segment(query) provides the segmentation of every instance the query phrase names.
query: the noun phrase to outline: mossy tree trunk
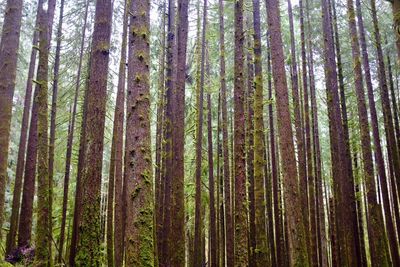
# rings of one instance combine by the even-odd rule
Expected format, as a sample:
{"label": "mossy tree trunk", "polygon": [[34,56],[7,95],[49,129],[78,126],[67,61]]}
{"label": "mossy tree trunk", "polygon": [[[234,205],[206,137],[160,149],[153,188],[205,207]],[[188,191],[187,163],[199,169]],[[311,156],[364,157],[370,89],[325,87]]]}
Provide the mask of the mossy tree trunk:
{"label": "mossy tree trunk", "polygon": [[150,1],[146,0],[132,0],[130,8],[128,71],[127,110],[127,129],[125,153],[127,166],[126,167],[126,205],[127,205],[125,225],[126,266],[154,266],[153,214],[154,210],[152,166],[151,155],[150,112],[150,42]]}
{"label": "mossy tree trunk", "polygon": [[245,123],[244,100],[245,91],[244,82],[244,42],[243,19],[243,0],[237,0],[235,4],[234,12],[235,16],[235,28],[234,71],[234,130],[233,134],[234,142],[234,152],[235,184],[234,227],[235,231],[234,254],[235,252],[234,266],[248,266],[248,251],[247,247],[248,243],[247,224],[247,210],[248,210],[246,194],[246,173],[245,150]]}
{"label": "mossy tree trunk", "polygon": [[49,47],[50,43],[49,36],[49,27],[48,23],[49,17],[49,13],[43,9],[43,4],[39,7],[39,21],[38,25],[39,37],[39,58],[36,83],[38,92],[36,100],[38,107],[37,135],[38,141],[38,154],[37,189],[37,205],[38,211],[35,246],[35,264],[38,266],[49,266],[51,259],[50,241],[51,237],[50,218],[50,200],[49,177],[48,130],[48,69]]}
{"label": "mossy tree trunk", "polygon": [[267,203],[264,188],[264,164],[267,164],[264,160],[264,125],[263,112],[264,108],[263,87],[262,61],[261,40],[261,35],[260,0],[253,0],[254,52],[254,83],[255,87],[254,100],[254,180],[255,202],[255,229],[256,243],[255,252],[256,266],[271,265],[270,259],[271,249],[267,243],[266,226],[266,219],[265,215]]}
{"label": "mossy tree trunk", "polygon": [[100,217],[101,183],[102,162],[104,137],[105,115],[105,111],[107,95],[107,80],[111,31],[112,7],[112,1],[108,0],[100,0],[96,2],[95,22],[92,40],[92,46],[90,72],[90,78],[87,89],[86,130],[86,146],[84,152],[85,164],[82,171],[82,216],[79,225],[79,239],[75,264],[78,266],[96,266],[100,264],[101,256],[100,244],[101,240]]}
{"label": "mossy tree trunk", "polygon": [[247,66],[245,80],[246,78],[245,105],[245,118],[246,126],[245,130],[246,136],[246,157],[247,181],[248,185],[247,189],[248,193],[249,226],[248,236],[249,266],[255,266],[256,232],[256,226],[254,190],[254,117],[254,65],[253,48],[253,43],[251,34],[253,31],[251,15],[252,12],[248,11],[246,15],[246,33],[245,38],[248,49],[246,49],[246,64]]}
{"label": "mossy tree trunk", "polygon": [[[12,102],[14,93],[16,76],[18,54],[18,50],[22,16],[22,10],[23,0],[8,0],[6,6],[0,44],[0,62],[3,62],[0,66],[0,154],[2,155],[0,158],[0,229],[3,223],[5,194],[6,186],[8,179],[7,175],[8,157],[8,152],[10,137],[11,118],[12,108]],[[1,228],[0,230],[0,240],[1,238]]]}

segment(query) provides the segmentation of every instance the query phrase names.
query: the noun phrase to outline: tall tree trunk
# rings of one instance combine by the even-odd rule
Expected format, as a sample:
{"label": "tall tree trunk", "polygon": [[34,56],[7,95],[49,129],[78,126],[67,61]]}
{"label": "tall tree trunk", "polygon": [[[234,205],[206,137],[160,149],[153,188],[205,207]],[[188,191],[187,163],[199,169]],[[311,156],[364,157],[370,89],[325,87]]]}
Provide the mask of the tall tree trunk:
{"label": "tall tree trunk", "polygon": [[292,92],[294,111],[294,115],[295,133],[297,149],[298,166],[299,176],[299,183],[300,187],[305,193],[301,195],[301,202],[305,232],[304,232],[306,240],[306,247],[309,257],[311,256],[310,235],[309,231],[310,227],[309,210],[308,188],[307,165],[304,140],[304,130],[302,120],[302,107],[300,99],[301,93],[299,95],[299,87],[297,63],[295,40],[293,21],[293,16],[291,0],[288,0],[288,10],[290,34],[291,62],[291,78]]}
{"label": "tall tree trunk", "polygon": [[308,185],[309,199],[309,213],[310,219],[308,232],[309,230],[309,253],[310,261],[314,267],[318,264],[318,246],[317,231],[316,214],[317,210],[316,203],[316,181],[313,172],[312,146],[311,137],[309,92],[307,76],[307,65],[306,44],[303,1],[299,0],[300,22],[301,46],[301,60],[303,93],[304,113],[303,119],[305,136],[305,154]]}
{"label": "tall tree trunk", "polygon": [[109,55],[111,30],[112,10],[112,4],[110,0],[99,0],[96,4],[95,25],[92,40],[92,44],[90,76],[87,98],[87,107],[86,114],[87,118],[86,127],[86,135],[85,162],[82,172],[82,219],[79,225],[79,241],[76,258],[76,265],[81,266],[92,266],[100,264],[100,258],[101,254],[100,247],[101,238],[100,225],[101,178],[105,119],[105,112],[107,93],[107,79]]}
{"label": "tall tree trunk", "polygon": [[163,146],[164,135],[163,135],[165,127],[164,128],[165,92],[165,60],[166,32],[165,28],[166,24],[166,2],[164,0],[162,8],[161,31],[160,52],[159,67],[157,111],[156,138],[155,175],[155,212],[156,214],[155,219],[156,227],[157,255],[158,257],[162,245],[163,217],[164,184],[163,170],[165,169],[165,165],[163,152],[164,144]]}
{"label": "tall tree trunk", "polygon": [[162,228],[163,235],[160,239],[162,245],[159,249],[159,262],[160,266],[165,267],[170,265],[171,242],[170,241],[171,224],[172,202],[172,171],[173,157],[172,128],[173,122],[174,94],[176,63],[176,47],[175,24],[175,0],[168,0],[168,25],[167,29],[168,33],[167,38],[166,69],[165,92],[166,96],[165,111],[165,131],[164,136],[165,144],[163,148],[163,152],[165,155],[165,182],[163,195],[164,199],[163,201],[164,205],[163,210],[164,215]]}
{"label": "tall tree trunk", "polygon": [[225,236],[225,217],[224,194],[224,176],[223,149],[221,137],[222,135],[222,93],[220,89],[219,93],[218,110],[218,128],[217,132],[218,132],[217,142],[218,154],[217,161],[218,179],[217,184],[218,182],[218,191],[217,200],[219,207],[218,220],[218,239],[219,243],[218,252],[219,266],[225,266],[225,243],[226,245]]}
{"label": "tall tree trunk", "polygon": [[210,219],[210,251],[211,255],[210,259],[211,263],[210,266],[215,267],[219,266],[219,262],[217,256],[218,247],[217,240],[217,223],[216,219],[215,196],[215,191],[214,170],[213,151],[212,128],[212,116],[211,95],[207,94],[208,118],[208,145],[209,179],[209,193],[210,205],[209,209]]}
{"label": "tall tree trunk", "polygon": [[231,188],[231,183],[230,179],[231,175],[230,171],[229,158],[228,130],[227,97],[226,75],[225,66],[225,38],[224,15],[224,5],[223,0],[219,0],[219,31],[220,49],[219,53],[220,69],[219,71],[221,88],[221,104],[222,126],[221,124],[222,132],[223,167],[223,173],[224,177],[223,181],[225,218],[226,238],[226,262],[228,266],[233,266],[234,262],[234,239],[233,224],[232,211]]}
{"label": "tall tree trunk", "polygon": [[123,201],[122,188],[122,163],[124,112],[126,73],[127,27],[128,23],[128,13],[130,0],[126,0],[125,3],[123,19],[123,26],[121,50],[120,62],[119,66],[118,87],[114,115],[113,134],[111,150],[109,177],[109,181],[107,211],[107,250],[108,266],[116,266],[118,267],[122,265],[122,259],[123,255],[122,250],[123,243],[122,222],[122,205]]}
{"label": "tall tree trunk", "polygon": [[254,62],[253,55],[254,49],[250,49],[253,47],[253,42],[251,34],[253,28],[252,23],[252,16],[248,15],[246,17],[246,32],[248,32],[245,37],[247,44],[246,60],[247,68],[245,98],[245,120],[246,126],[245,130],[246,138],[246,163],[248,187],[249,219],[248,243],[249,263],[250,267],[255,265],[256,239],[256,217],[255,210],[254,187]]}
{"label": "tall tree trunk", "polygon": [[254,71],[255,77],[254,82],[255,86],[254,101],[254,174],[255,202],[256,246],[255,250],[256,262],[256,266],[271,265],[270,258],[271,251],[268,242],[267,244],[266,225],[266,220],[265,216],[266,208],[266,201],[264,188],[264,124],[263,113],[264,109],[263,88],[262,62],[261,39],[261,35],[260,0],[253,0],[253,8],[254,40]]}
{"label": "tall tree trunk", "polygon": [[50,214],[50,203],[48,153],[48,102],[48,62],[50,41],[48,32],[49,28],[48,22],[49,18],[49,13],[43,9],[43,4],[37,8],[39,8],[39,21],[38,25],[39,35],[39,58],[37,76],[36,80],[38,93],[36,100],[38,107],[37,134],[38,142],[37,150],[38,154],[37,193],[37,205],[38,211],[35,246],[35,261],[38,262],[39,266],[46,266],[50,264],[51,254],[49,246],[51,236],[49,216]]}
{"label": "tall tree trunk", "polygon": [[[7,256],[15,247],[19,219],[21,200],[21,196],[23,183],[23,179],[25,163],[25,155],[27,144],[27,138],[29,126],[29,119],[31,110],[33,77],[35,71],[37,51],[36,47],[38,42],[38,37],[39,35],[37,30],[35,30],[33,34],[32,47],[30,58],[27,81],[26,86],[23,115],[22,114],[21,131],[18,152],[15,178],[13,195],[12,208],[9,233],[7,237],[6,252]],[[37,25],[38,21],[38,11],[36,17],[35,29],[39,28]]]}
{"label": "tall tree trunk", "polygon": [[21,209],[19,221],[18,234],[18,247],[26,246],[30,244],[31,238],[32,225],[33,217],[33,203],[35,191],[35,178],[36,174],[37,152],[37,131],[38,109],[37,101],[38,89],[36,84],[34,94],[29,131],[26,158],[25,171],[23,187],[23,192],[21,205]]}
{"label": "tall tree trunk", "polygon": [[[60,4],[59,23],[58,23],[56,47],[54,65],[53,79],[52,96],[51,116],[50,121],[50,128],[49,151],[49,166],[48,164],[49,172],[49,193],[50,191],[49,200],[49,212],[50,210],[49,219],[49,226],[51,230],[52,228],[52,223],[53,215],[52,217],[53,203],[53,188],[54,166],[54,155],[56,132],[56,123],[57,107],[58,85],[59,77],[60,61],[61,51],[62,31],[64,8],[64,0],[61,0]],[[51,248],[53,242],[49,242]],[[56,1],[51,1],[54,3]],[[52,235],[52,230],[50,232]],[[49,237],[52,239],[52,236]]]}
{"label": "tall tree trunk", "polygon": [[338,226],[338,243],[340,250],[340,265],[345,266],[358,266],[357,257],[357,233],[354,231],[356,222],[357,224],[354,194],[354,182],[348,170],[349,161],[345,143],[342,137],[344,133],[343,127],[340,115],[339,98],[335,57],[332,23],[329,11],[329,2],[326,0],[322,0],[321,4],[323,20],[324,50],[324,63],[326,78],[326,90],[328,102],[328,111],[330,134],[332,170],[334,183],[335,201],[335,209],[336,221]]}
{"label": "tall tree trunk", "polygon": [[128,65],[128,79],[129,83],[127,101],[127,123],[126,150],[125,154],[129,163],[127,168],[126,201],[127,205],[126,222],[132,222],[127,224],[125,229],[126,241],[126,264],[129,266],[154,266],[153,219],[154,204],[153,195],[151,152],[150,115],[150,72],[149,68],[150,62],[150,49],[149,45],[150,35],[150,1],[146,0],[132,0],[130,11],[130,25]]}
{"label": "tall tree trunk", "polygon": [[[71,124],[69,130],[67,140],[66,160],[65,165],[63,194],[63,198],[62,213],[60,234],[59,243],[59,249],[58,263],[61,263],[62,259],[64,243],[67,212],[68,202],[69,184],[71,168],[71,164],[73,144],[75,123],[79,92],[81,77],[81,73],[83,57],[84,49],[84,42],[86,34],[86,30],[88,11],[89,4],[86,1],[85,7],[84,24],[82,30],[82,36],[80,48],[79,59],[76,81],[75,82],[75,87],[74,98],[72,106]],[[76,215],[74,213],[74,218]]]}
{"label": "tall tree trunk", "polygon": [[186,56],[188,32],[188,0],[178,0],[178,20],[177,29],[176,78],[176,82],[172,96],[173,100],[172,106],[173,108],[173,127],[172,138],[173,164],[168,166],[172,167],[171,196],[172,203],[171,212],[174,216],[174,223],[171,224],[170,237],[170,264],[173,266],[183,266],[185,263],[185,230],[184,220],[185,216],[184,193],[184,142],[185,138],[184,133],[185,103],[185,90],[186,68]]}
{"label": "tall tree trunk", "polygon": [[235,266],[248,266],[248,252],[247,247],[248,241],[247,230],[247,207],[246,192],[245,137],[244,91],[245,93],[244,82],[244,69],[243,65],[244,57],[243,44],[244,40],[243,23],[243,0],[239,0],[235,2],[235,32],[234,81],[234,127],[235,131],[233,132],[234,138],[234,146],[235,190],[234,220],[235,224],[235,245],[234,249],[235,253],[235,257],[234,262]]}
{"label": "tall tree trunk", "polygon": [[202,183],[201,179],[202,169],[202,157],[203,125],[204,95],[205,63],[206,36],[207,22],[207,0],[204,0],[203,7],[203,14],[202,27],[201,42],[200,39],[200,16],[198,19],[198,37],[197,44],[198,48],[197,51],[199,51],[201,46],[201,56],[198,55],[198,60],[197,83],[197,113],[196,146],[196,159],[195,182],[195,219],[194,252],[194,266],[199,267],[203,264],[201,244],[201,237],[203,229],[202,204],[201,205],[202,197],[201,198],[202,190]]}
{"label": "tall tree trunk", "polygon": [[[75,199],[73,216],[73,220],[69,258],[69,263],[71,266],[75,266],[75,259],[77,251],[77,247],[79,239],[79,225],[81,220],[82,212],[82,195],[83,189],[82,172],[85,162],[86,137],[86,126],[87,120],[86,111],[88,107],[87,99],[88,97],[88,92],[87,88],[89,87],[90,74],[91,58],[91,53],[90,55],[87,70],[87,75],[85,83],[85,90],[82,109],[82,118],[80,135],[79,152],[78,159],[77,174],[75,191]],[[86,3],[89,4],[89,1]]]}
{"label": "tall tree trunk", "polygon": [[[279,173],[278,169],[279,163],[279,158],[277,155],[276,146],[275,131],[275,127],[273,107],[272,103],[270,103],[268,107],[269,125],[270,152],[271,162],[272,192],[273,190],[274,222],[275,222],[274,226],[276,249],[276,264],[279,266],[283,266],[284,262],[284,246],[282,218],[282,211],[280,208],[279,183]],[[269,33],[268,32],[267,45],[267,72],[270,73],[272,72],[271,63],[271,53],[269,37]],[[272,87],[272,79],[271,75],[267,75],[268,79],[267,81],[268,87],[268,98],[270,102],[273,98]]]}
{"label": "tall tree trunk", "polygon": [[275,88],[277,116],[278,120],[279,142],[280,153],[284,164],[282,169],[284,181],[284,188],[285,212],[287,220],[288,235],[287,238],[289,246],[289,265],[307,266],[309,265],[303,216],[302,211],[296,208],[296,203],[300,203],[299,187],[297,181],[298,175],[296,165],[293,137],[290,118],[288,92],[284,62],[283,45],[281,31],[281,26],[279,16],[280,13],[278,0],[267,0],[266,2],[270,35],[273,76]]}
{"label": "tall tree trunk", "polygon": [[324,206],[324,200],[323,195],[324,189],[322,173],[321,146],[320,148],[318,114],[315,83],[314,72],[313,46],[312,39],[312,34],[310,22],[310,14],[309,1],[306,0],[306,8],[308,32],[308,65],[310,89],[311,110],[312,138],[312,147],[314,167],[313,171],[316,185],[315,195],[316,207],[317,227],[318,231],[317,232],[318,244],[319,266],[328,266],[327,247]]}
{"label": "tall tree trunk", "polygon": [[[0,229],[3,223],[5,195],[6,186],[8,179],[7,175],[8,157],[12,109],[12,102],[14,93],[15,85],[19,43],[22,15],[22,10],[23,0],[7,0],[0,44],[0,66],[0,148],[0,154],[2,155],[0,158]],[[0,240],[1,238],[1,228],[0,230]]]}

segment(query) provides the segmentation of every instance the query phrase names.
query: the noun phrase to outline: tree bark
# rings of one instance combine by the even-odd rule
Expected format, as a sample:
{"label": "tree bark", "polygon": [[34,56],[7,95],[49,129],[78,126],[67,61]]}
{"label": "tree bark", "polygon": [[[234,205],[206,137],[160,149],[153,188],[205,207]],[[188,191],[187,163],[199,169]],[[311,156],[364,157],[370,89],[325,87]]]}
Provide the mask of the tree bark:
{"label": "tree bark", "polygon": [[79,224],[79,242],[75,261],[77,266],[94,266],[100,264],[100,258],[101,254],[100,245],[101,240],[100,223],[101,176],[104,136],[105,110],[107,94],[107,79],[109,55],[112,17],[112,4],[110,0],[99,0],[96,4],[95,24],[92,39],[92,45],[90,75],[87,98],[86,123],[86,133],[85,164],[82,171],[82,219]]}
{"label": "tree bark", "polygon": [[149,68],[150,64],[150,48],[149,44],[150,36],[150,1],[146,0],[132,0],[130,11],[130,18],[128,68],[128,76],[127,113],[126,148],[125,153],[128,163],[126,175],[126,201],[127,205],[126,218],[126,222],[131,222],[125,227],[126,249],[126,264],[129,266],[154,266],[153,217],[154,206],[153,193],[151,150],[150,117],[150,72]]}
{"label": "tree bark", "polygon": [[[14,93],[15,85],[19,43],[22,15],[22,10],[23,0],[7,0],[1,37],[0,46],[0,68],[0,153],[1,155],[0,160],[0,229],[3,223],[5,195],[6,186],[8,179],[7,175],[8,157],[8,153],[10,137],[10,133],[12,109],[12,102]],[[0,240],[1,238],[1,228],[0,230]]]}
{"label": "tree bark", "polygon": [[264,164],[267,164],[264,160],[264,153],[265,149],[264,142],[264,123],[263,114],[264,108],[263,85],[262,62],[261,37],[260,0],[253,0],[253,13],[254,35],[254,83],[255,87],[254,100],[254,176],[255,198],[255,209],[256,243],[255,252],[256,266],[271,265],[271,249],[267,243],[266,226],[266,219],[265,215],[267,203],[264,188]]}
{"label": "tree bark", "polygon": [[239,0],[235,2],[235,45],[234,68],[234,127],[235,131],[233,132],[234,138],[234,146],[235,190],[234,220],[235,224],[235,243],[234,251],[235,253],[234,266],[248,266],[248,252],[247,247],[248,241],[247,230],[247,208],[246,189],[245,144],[245,125],[244,102],[244,70],[243,63],[244,59],[243,44],[244,40],[243,23],[243,0]]}
{"label": "tree bark", "polygon": [[285,212],[287,220],[287,225],[288,233],[287,237],[288,243],[289,265],[307,266],[309,265],[303,216],[302,212],[295,207],[296,203],[300,203],[299,188],[297,183],[298,175],[296,165],[293,137],[290,118],[288,92],[284,62],[283,45],[281,31],[281,25],[279,17],[280,12],[278,0],[267,0],[266,2],[270,35],[273,76],[275,88],[276,104],[278,122],[279,140],[279,147],[282,161],[286,163],[282,166],[284,189]]}
{"label": "tree bark", "polygon": [[344,266],[358,266],[357,255],[357,234],[354,230],[357,223],[354,194],[354,182],[352,176],[349,172],[349,161],[345,143],[343,139],[344,130],[340,115],[339,98],[335,57],[332,23],[329,11],[329,2],[326,0],[322,0],[321,4],[323,21],[324,49],[324,59],[326,89],[328,104],[328,112],[330,133],[332,170],[334,183],[335,207],[335,215],[338,228],[338,242],[340,253],[339,265]]}
{"label": "tree bark", "polygon": [[221,124],[222,132],[223,167],[223,173],[224,177],[223,179],[224,199],[226,240],[226,262],[228,266],[233,266],[234,262],[234,239],[233,224],[232,211],[231,188],[231,184],[230,177],[231,177],[229,161],[228,126],[227,101],[226,70],[225,72],[225,37],[224,14],[224,5],[223,0],[219,0],[219,29],[220,49],[219,53],[220,69],[219,71],[221,88],[221,104],[222,126]]}
{"label": "tree bark", "polygon": [[[23,113],[22,118],[18,152],[14,188],[13,194],[12,209],[10,221],[10,229],[7,237],[6,252],[7,256],[15,247],[20,210],[21,202],[21,196],[23,184],[24,183],[23,179],[25,164],[25,157],[27,145],[27,140],[29,125],[29,119],[31,110],[33,77],[35,71],[37,51],[34,47],[37,46],[39,36],[37,30],[35,30],[33,34],[32,47],[27,79]],[[38,11],[36,17],[35,29],[38,28]]]}
{"label": "tree bark", "polygon": [[108,198],[107,207],[107,234],[106,238],[107,242],[107,254],[108,266],[122,266],[123,254],[122,247],[123,247],[122,218],[122,205],[123,201],[122,188],[122,168],[124,120],[124,112],[126,73],[126,62],[128,13],[130,0],[126,0],[125,3],[123,19],[123,26],[121,50],[120,62],[119,66],[118,87],[114,114],[113,135],[111,149],[109,176]]}
{"label": "tree bark", "polygon": [[37,8],[39,8],[39,58],[36,85],[37,84],[38,93],[35,100],[38,106],[37,135],[38,143],[37,147],[38,157],[37,162],[38,166],[37,181],[38,181],[37,188],[37,203],[38,211],[35,246],[35,261],[41,266],[46,266],[50,264],[51,253],[49,249],[50,237],[51,237],[49,216],[50,214],[50,202],[48,158],[48,111],[48,68],[49,46],[49,37],[48,33],[49,27],[48,23],[49,15],[43,8],[43,4]]}

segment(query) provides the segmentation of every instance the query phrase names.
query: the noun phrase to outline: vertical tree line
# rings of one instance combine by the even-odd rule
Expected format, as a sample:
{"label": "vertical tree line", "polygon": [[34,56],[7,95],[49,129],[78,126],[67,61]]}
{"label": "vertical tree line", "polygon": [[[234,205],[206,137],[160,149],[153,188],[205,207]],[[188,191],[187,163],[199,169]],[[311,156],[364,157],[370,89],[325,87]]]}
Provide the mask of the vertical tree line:
{"label": "vertical tree line", "polygon": [[399,101],[399,1],[384,2],[351,0],[340,3],[328,0],[315,1],[243,0],[232,1],[190,0],[151,1],[147,0],[58,0],[8,0],[1,6],[0,81],[0,245],[4,245],[0,262],[30,266],[324,266],[398,266],[400,262],[399,241],[400,134]]}

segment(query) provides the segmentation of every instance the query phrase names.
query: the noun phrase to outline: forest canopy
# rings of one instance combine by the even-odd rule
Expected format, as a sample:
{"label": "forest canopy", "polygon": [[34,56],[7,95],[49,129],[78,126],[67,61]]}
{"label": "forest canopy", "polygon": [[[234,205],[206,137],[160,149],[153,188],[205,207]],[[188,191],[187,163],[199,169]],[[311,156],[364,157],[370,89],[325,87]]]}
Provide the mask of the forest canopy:
{"label": "forest canopy", "polygon": [[400,266],[400,0],[61,0],[0,0],[0,266],[148,266],[173,267],[316,266],[321,267]]}

